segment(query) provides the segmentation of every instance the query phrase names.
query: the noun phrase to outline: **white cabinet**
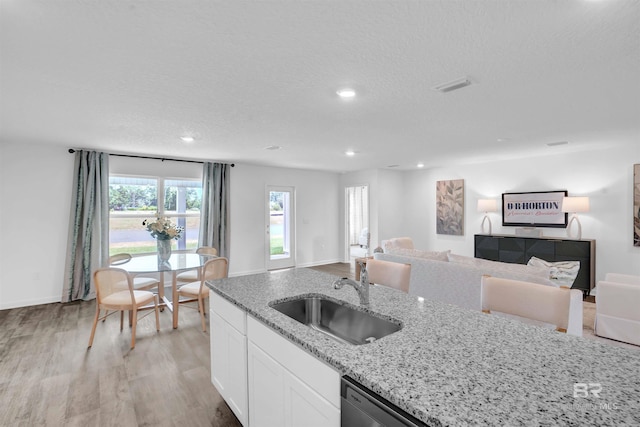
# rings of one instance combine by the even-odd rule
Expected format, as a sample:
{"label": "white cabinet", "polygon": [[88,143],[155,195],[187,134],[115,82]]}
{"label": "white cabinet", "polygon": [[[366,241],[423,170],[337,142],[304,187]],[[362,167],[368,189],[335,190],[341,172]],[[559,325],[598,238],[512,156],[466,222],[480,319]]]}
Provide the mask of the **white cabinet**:
{"label": "white cabinet", "polygon": [[285,412],[284,425],[290,427],[306,426],[311,427],[340,426],[340,410],[334,406],[304,383],[294,376],[289,374],[284,376],[285,390],[284,400],[285,404],[284,410]]}
{"label": "white cabinet", "polygon": [[288,426],[292,427],[305,426],[338,427],[340,423],[340,374],[333,368],[309,354],[259,321],[253,318],[215,293],[210,292],[210,318],[212,382],[244,426],[257,427]]}
{"label": "white cabinet", "polygon": [[334,369],[315,358],[250,316],[247,321],[248,351],[248,370],[250,420],[250,427],[273,426],[297,427],[303,425],[307,427],[315,426],[326,427],[340,425],[340,375]]}
{"label": "white cabinet", "polygon": [[249,400],[251,409],[250,416],[250,423],[251,427],[261,427],[284,426],[284,370],[282,366],[258,347],[254,344],[250,342],[248,346],[248,378]]}
{"label": "white cabinet", "polygon": [[248,426],[247,362],[246,313],[210,291],[210,335],[211,357],[211,379],[213,384],[243,425]]}

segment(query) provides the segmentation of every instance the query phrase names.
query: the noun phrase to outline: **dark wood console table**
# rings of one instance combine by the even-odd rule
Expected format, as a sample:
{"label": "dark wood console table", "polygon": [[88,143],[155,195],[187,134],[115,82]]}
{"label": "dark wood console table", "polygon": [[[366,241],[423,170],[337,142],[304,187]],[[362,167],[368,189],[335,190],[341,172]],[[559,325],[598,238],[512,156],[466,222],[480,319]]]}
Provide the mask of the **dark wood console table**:
{"label": "dark wood console table", "polygon": [[480,258],[497,261],[522,264],[527,264],[532,255],[550,262],[576,260],[580,261],[580,270],[571,289],[581,289],[586,297],[595,285],[595,240],[576,240],[547,237],[534,238],[509,235],[474,235],[474,253],[476,258]]}

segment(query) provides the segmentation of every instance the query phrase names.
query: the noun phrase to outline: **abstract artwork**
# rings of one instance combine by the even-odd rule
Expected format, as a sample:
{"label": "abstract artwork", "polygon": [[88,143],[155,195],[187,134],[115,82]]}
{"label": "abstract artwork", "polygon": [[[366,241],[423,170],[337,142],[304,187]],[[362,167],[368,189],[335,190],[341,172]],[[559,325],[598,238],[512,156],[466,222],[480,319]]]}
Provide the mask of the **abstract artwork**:
{"label": "abstract artwork", "polygon": [[436,181],[436,222],[437,234],[454,235],[464,235],[464,179]]}
{"label": "abstract artwork", "polygon": [[634,164],[634,183],[633,188],[634,188],[633,217],[633,227],[634,233],[633,238],[634,246],[640,247],[640,164]]}

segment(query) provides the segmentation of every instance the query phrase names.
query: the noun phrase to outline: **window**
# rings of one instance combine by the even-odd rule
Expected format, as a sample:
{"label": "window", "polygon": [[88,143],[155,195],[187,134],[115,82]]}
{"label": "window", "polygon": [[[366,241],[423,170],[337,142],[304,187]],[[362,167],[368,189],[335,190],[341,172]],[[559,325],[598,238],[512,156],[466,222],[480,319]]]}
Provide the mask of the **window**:
{"label": "window", "polygon": [[189,179],[172,179],[149,177],[136,177],[111,175],[109,181],[109,207],[110,213],[109,224],[109,249],[110,255],[122,252],[134,254],[139,253],[152,253],[157,251],[156,241],[150,235],[142,224],[145,219],[153,219],[156,215],[168,217],[176,224],[185,228],[180,239],[172,241],[172,250],[188,250],[197,248],[200,222],[200,211],[202,196],[201,181]]}

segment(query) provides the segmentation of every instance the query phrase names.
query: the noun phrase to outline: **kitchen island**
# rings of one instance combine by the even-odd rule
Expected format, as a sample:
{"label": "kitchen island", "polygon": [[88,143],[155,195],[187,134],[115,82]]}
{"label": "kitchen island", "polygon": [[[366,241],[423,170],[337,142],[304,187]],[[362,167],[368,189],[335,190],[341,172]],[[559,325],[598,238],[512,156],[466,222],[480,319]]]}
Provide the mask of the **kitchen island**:
{"label": "kitchen island", "polygon": [[371,287],[369,311],[400,320],[403,326],[401,330],[369,344],[356,346],[340,343],[304,325],[269,307],[269,303],[305,294],[321,294],[359,306],[359,297],[352,287],[334,290],[331,284],[336,277],[309,269],[294,269],[283,271],[224,279],[207,283],[212,291],[308,353],[429,425],[640,425],[640,351],[615,347],[502,318],[414,297],[390,288],[375,286]]}

